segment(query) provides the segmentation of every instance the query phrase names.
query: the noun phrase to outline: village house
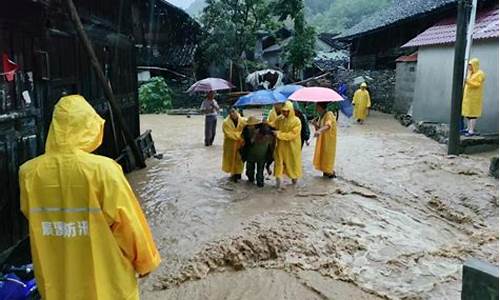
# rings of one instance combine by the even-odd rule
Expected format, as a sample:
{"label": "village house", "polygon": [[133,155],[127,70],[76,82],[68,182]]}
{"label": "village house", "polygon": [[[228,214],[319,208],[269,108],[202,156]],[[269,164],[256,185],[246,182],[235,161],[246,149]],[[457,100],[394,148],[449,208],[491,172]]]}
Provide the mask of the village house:
{"label": "village house", "polygon": [[[36,1],[21,0],[9,2],[9,9],[2,9],[0,13],[0,50],[3,57],[3,73],[10,71],[13,76],[0,75],[0,191],[0,251],[11,245],[26,234],[26,225],[19,209],[17,168],[24,162],[44,152],[44,144],[55,104],[61,96],[74,93],[82,94],[106,121],[104,143],[96,152],[115,158],[121,155],[126,143],[121,137],[119,124],[115,124],[110,109],[96,75],[70,20],[63,1]],[[132,29],[130,1],[122,1],[122,7],[117,7],[114,1],[91,0],[75,2],[83,24],[94,45],[95,51],[108,79],[111,83],[130,133],[135,137],[139,137],[139,115],[134,44],[130,36]]]}
{"label": "village house", "polygon": [[[452,17],[456,15],[457,0],[402,0],[392,2],[389,6],[374,14],[358,24],[348,29],[334,39],[338,41],[342,41],[350,44],[349,51],[349,72],[341,70],[333,75],[336,80],[352,83],[354,78],[365,77],[372,91],[372,103],[375,109],[390,113],[403,109],[396,98],[395,91],[399,92],[398,97],[402,93],[395,88],[396,80],[396,70],[397,58],[404,56],[410,56],[418,49],[414,47],[401,48],[403,45],[443,18]],[[406,67],[407,72],[403,75],[410,79],[415,68],[410,61],[400,63],[400,68]],[[479,0],[477,5],[482,8],[495,2],[490,0]],[[351,87],[350,93],[351,95],[355,87]],[[412,92],[407,90],[406,95]]]}
{"label": "village house", "polygon": [[[416,122],[422,121],[442,123],[449,123],[451,104],[451,100],[454,60],[454,46],[456,35],[456,22],[454,17],[439,22],[405,44],[402,49],[418,47],[418,59],[409,66],[415,68],[412,78],[400,77],[401,81],[395,85],[406,87],[406,91],[414,90],[413,97],[409,98],[404,95],[400,95],[399,103],[402,110],[412,107],[410,113]],[[498,6],[478,12],[473,33],[473,41],[471,49],[471,57],[477,57],[481,62],[480,68],[485,72],[486,76],[484,91],[483,115],[478,122],[478,130],[485,134],[498,134],[499,96],[498,82],[499,78],[498,43],[499,31]],[[408,62],[398,63],[398,68],[403,68],[402,64],[408,64]]]}
{"label": "village house", "polygon": [[201,26],[183,10],[163,0],[156,0],[154,1],[145,1],[137,3],[134,12],[135,24],[134,31],[135,45],[137,52],[137,63],[139,78],[140,81],[146,81],[152,76],[160,75],[171,76],[178,78],[182,78],[191,77],[193,73],[194,55],[199,43],[201,32]]}

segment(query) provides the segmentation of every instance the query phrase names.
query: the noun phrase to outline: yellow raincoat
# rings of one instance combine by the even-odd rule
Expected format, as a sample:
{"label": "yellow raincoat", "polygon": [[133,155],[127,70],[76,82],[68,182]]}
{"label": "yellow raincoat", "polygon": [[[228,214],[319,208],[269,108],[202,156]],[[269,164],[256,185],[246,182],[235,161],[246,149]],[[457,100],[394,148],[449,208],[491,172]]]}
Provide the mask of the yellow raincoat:
{"label": "yellow raincoat", "polygon": [[269,111],[269,114],[267,118],[267,121],[270,123],[272,123],[276,121],[276,120],[279,116],[276,111],[274,107]]}
{"label": "yellow raincoat", "polygon": [[241,174],[243,170],[244,166],[240,155],[239,150],[243,144],[243,141],[241,136],[243,129],[245,125],[245,120],[239,116],[238,120],[238,124],[236,127],[230,116],[227,116],[223,123],[224,140],[223,145],[223,156],[222,169],[223,171],[232,175]]}
{"label": "yellow raincoat", "polygon": [[302,176],[301,141],[301,123],[299,118],[295,116],[293,105],[290,101],[287,101],[282,109],[284,111],[290,111],[288,118],[282,114],[274,121],[276,122],[270,124],[277,129],[277,139],[275,153],[275,158],[274,173],[277,178],[281,178],[284,173],[291,179],[297,179]]}
{"label": "yellow raincoat", "polygon": [[462,116],[472,118],[476,118],[480,117],[482,113],[483,95],[485,76],[484,72],[479,69],[479,60],[476,58],[472,58],[469,63],[472,67],[473,72],[468,74],[465,86],[463,101],[462,106]]}
{"label": "yellow raincoat", "polygon": [[[355,107],[354,110],[354,116],[355,120],[365,120],[368,114],[368,110],[371,106],[371,99],[368,91],[364,88],[360,88],[355,93],[353,97],[353,103]],[[363,87],[363,83],[362,86]]]}
{"label": "yellow raincoat", "polygon": [[46,144],[46,153],[23,164],[20,169],[21,210],[28,220],[32,254],[37,284],[43,300],[94,300],[139,299],[138,287],[136,273],[146,274],[154,270],[160,263],[160,258],[147,223],[140,206],[119,165],[109,158],[91,154],[102,142],[104,122],[82,96],[72,95],[61,98],[55,108]]}
{"label": "yellow raincoat", "polygon": [[327,111],[320,120],[319,128],[329,125],[331,127],[326,131],[324,132],[317,138],[313,160],[314,167],[319,170],[325,173],[330,174],[334,173],[336,151],[337,129],[336,123],[336,119],[334,115],[331,111]]}

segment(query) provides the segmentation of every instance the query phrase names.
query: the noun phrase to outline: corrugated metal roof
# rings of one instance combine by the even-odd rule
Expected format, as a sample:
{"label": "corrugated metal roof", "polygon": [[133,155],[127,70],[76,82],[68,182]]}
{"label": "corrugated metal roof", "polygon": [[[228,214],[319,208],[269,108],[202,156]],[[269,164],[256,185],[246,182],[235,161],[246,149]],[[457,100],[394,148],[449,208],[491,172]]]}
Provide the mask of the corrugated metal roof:
{"label": "corrugated metal roof", "polygon": [[[415,47],[442,44],[454,43],[456,38],[456,18],[450,18],[442,21],[431,27],[401,47]],[[498,38],[499,34],[499,11],[497,6],[496,8],[480,12],[476,17],[476,21],[473,33],[473,40],[492,38]]]}
{"label": "corrugated metal roof", "polygon": [[396,0],[388,7],[377,12],[363,21],[342,33],[342,35],[336,38],[347,39],[359,35],[378,30],[387,27],[394,26],[399,22],[408,20],[422,16],[430,12],[451,7],[456,6],[457,0]]}

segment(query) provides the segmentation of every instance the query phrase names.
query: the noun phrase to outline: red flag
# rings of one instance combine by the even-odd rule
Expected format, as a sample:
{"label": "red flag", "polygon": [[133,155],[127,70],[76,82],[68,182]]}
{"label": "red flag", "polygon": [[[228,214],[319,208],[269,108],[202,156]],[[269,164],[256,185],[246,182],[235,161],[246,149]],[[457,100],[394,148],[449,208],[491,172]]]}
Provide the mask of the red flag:
{"label": "red flag", "polygon": [[2,62],[3,60],[3,72],[5,72],[1,75],[5,75],[7,80],[7,81],[11,81],[14,79],[14,75],[15,73],[18,69],[18,65],[11,60],[9,58],[7,54],[5,53],[3,53]]}

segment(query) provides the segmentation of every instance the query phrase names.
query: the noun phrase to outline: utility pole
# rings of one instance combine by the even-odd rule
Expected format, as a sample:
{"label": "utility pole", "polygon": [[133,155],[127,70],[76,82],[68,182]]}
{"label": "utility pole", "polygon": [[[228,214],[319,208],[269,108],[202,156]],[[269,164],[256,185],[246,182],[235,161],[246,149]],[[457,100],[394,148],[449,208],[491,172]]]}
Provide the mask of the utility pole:
{"label": "utility pole", "polygon": [[83,45],[100,82],[111,107],[114,115],[118,120],[127,144],[130,148],[134,156],[137,167],[143,168],[146,167],[145,162],[134,139],[128,130],[127,124],[124,119],[121,111],[114,96],[110,83],[108,82],[100,65],[90,40],[85,32],[76,8],[72,0],[67,0],[65,1],[76,30]]}
{"label": "utility pole", "polygon": [[460,155],[460,124],[462,121],[461,111],[462,107],[464,70],[464,60],[466,52],[467,19],[466,10],[471,7],[471,0],[458,0],[457,17],[457,23],[454,62],[451,107],[449,132],[448,149],[448,155]]}
{"label": "utility pole", "polygon": [[470,16],[467,28],[467,39],[465,56],[464,63],[464,83],[467,75],[468,62],[470,57],[472,44],[473,42],[473,33],[475,25],[477,6],[477,4],[478,0],[472,0],[472,5],[471,9]]}

